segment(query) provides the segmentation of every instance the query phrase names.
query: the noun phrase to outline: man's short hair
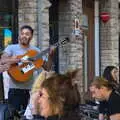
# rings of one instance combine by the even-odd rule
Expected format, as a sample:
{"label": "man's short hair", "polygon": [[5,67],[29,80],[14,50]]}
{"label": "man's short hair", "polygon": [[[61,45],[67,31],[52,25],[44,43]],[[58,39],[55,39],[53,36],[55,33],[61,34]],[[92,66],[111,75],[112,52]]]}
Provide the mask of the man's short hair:
{"label": "man's short hair", "polygon": [[21,32],[23,29],[27,29],[31,31],[32,34],[32,36],[34,31],[32,27],[28,25],[25,25],[21,27]]}
{"label": "man's short hair", "polygon": [[91,82],[90,86],[94,86],[99,89],[102,87],[107,87],[105,88],[112,89],[113,87],[113,85],[107,80],[103,77],[95,77],[93,81]]}

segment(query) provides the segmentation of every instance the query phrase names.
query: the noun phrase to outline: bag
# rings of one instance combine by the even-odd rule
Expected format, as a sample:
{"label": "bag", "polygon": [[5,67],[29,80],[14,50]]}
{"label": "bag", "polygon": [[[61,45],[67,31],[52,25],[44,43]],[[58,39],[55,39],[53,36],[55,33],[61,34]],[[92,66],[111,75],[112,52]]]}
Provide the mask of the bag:
{"label": "bag", "polygon": [[17,114],[16,115],[16,110],[10,105],[6,103],[0,103],[0,120],[14,120],[14,119]]}

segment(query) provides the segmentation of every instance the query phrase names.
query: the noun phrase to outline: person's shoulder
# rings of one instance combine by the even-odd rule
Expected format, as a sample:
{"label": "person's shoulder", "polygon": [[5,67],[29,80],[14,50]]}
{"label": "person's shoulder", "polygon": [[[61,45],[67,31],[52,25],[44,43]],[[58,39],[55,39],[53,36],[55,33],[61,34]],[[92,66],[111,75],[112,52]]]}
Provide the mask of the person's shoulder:
{"label": "person's shoulder", "polygon": [[17,47],[20,45],[16,44],[10,44],[7,46],[6,47],[4,50],[4,53],[8,53],[10,55],[12,54],[10,53],[14,51],[19,48]]}
{"label": "person's shoulder", "polygon": [[30,49],[36,50],[36,51],[40,52],[40,48],[39,48],[35,46],[30,46]]}
{"label": "person's shoulder", "polygon": [[114,101],[118,100],[116,101],[120,100],[120,93],[117,91],[112,91],[112,93],[111,93],[108,101],[112,101],[110,102]]}
{"label": "person's shoulder", "polygon": [[[120,101],[119,103],[120,99],[120,97],[114,90],[111,94],[111,95],[108,101],[109,109],[109,113],[107,113],[111,116],[115,116],[115,118],[117,114],[120,114],[120,107],[117,106],[120,106]],[[117,119],[116,118],[116,120],[117,120]]]}
{"label": "person's shoulder", "polygon": [[20,46],[17,44],[10,44],[5,48],[14,48]]}

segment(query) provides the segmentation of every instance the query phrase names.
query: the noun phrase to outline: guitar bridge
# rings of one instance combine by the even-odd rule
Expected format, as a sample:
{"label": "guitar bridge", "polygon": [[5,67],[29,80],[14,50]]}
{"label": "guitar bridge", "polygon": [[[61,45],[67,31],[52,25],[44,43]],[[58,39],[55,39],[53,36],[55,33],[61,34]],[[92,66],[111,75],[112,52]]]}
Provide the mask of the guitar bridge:
{"label": "guitar bridge", "polygon": [[35,65],[34,64],[30,62],[31,63],[29,63],[25,66],[22,68],[21,67],[21,72],[25,74],[26,73],[35,68]]}

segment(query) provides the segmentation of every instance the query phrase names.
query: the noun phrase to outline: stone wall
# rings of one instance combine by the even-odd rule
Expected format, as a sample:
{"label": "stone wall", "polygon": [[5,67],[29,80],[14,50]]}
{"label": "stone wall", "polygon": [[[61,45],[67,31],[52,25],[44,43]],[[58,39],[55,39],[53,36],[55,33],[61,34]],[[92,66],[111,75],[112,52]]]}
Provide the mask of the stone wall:
{"label": "stone wall", "polygon": [[81,69],[80,72],[79,76],[76,82],[77,82],[78,87],[81,95],[81,98],[83,98],[83,77],[82,73],[83,71],[83,41],[80,36],[75,37],[75,35],[71,33],[73,33],[73,21],[77,15],[78,19],[82,14],[82,0],[60,0],[59,3],[59,40],[64,39],[66,37],[68,37],[70,39],[69,43],[60,48],[59,49],[59,71],[62,73],[66,72],[65,71],[74,69],[79,68]]}
{"label": "stone wall", "polygon": [[[78,36],[77,38],[72,34],[73,30],[73,20],[74,20],[76,15],[80,17],[82,13],[82,1],[80,0],[75,1],[73,0],[67,0],[65,1],[61,0],[59,3],[59,39],[62,39],[66,37],[69,37],[70,41],[64,48],[60,48],[60,54],[59,59],[60,57],[60,64],[59,62],[60,70],[58,71],[62,72],[66,71],[68,69],[82,68],[82,55],[83,45],[82,45],[83,43],[80,37]],[[67,58],[66,58],[62,55],[67,54]]]}
{"label": "stone wall", "polygon": [[[68,70],[79,68],[81,69],[81,73],[83,73],[83,41],[80,36],[76,37],[73,33],[73,21],[75,18],[75,16],[80,17],[82,14],[82,0],[59,0],[59,17],[58,22],[59,40],[61,40],[67,37],[70,39],[70,42],[65,45],[64,46],[59,48],[59,73],[63,73]],[[33,40],[32,44],[37,45],[43,49],[47,48],[49,45],[49,8],[51,4],[48,0],[19,0],[19,7],[18,11],[19,19],[18,17],[19,23],[19,29],[23,24],[31,25],[35,31]],[[118,64],[118,60],[119,56],[118,57],[119,48],[118,40],[119,35],[118,14],[119,13],[118,8],[118,0],[100,0],[100,12],[105,11],[106,11],[110,13],[110,20],[106,23],[102,23],[100,19],[100,51],[101,61],[101,74],[106,65],[114,65]],[[84,75],[80,74],[80,79],[77,81],[80,93],[82,94],[84,85],[83,84],[83,76]]]}
{"label": "stone wall", "polygon": [[119,48],[118,44],[119,40],[118,42],[119,33],[118,18],[118,0],[106,0],[108,1],[101,0],[100,3],[100,12],[107,11],[110,15],[110,20],[106,23],[101,22],[100,25],[101,25],[100,28],[100,47],[101,63],[101,74],[103,70],[107,65],[117,65],[118,63],[119,56],[118,55],[119,49],[117,48]]}
{"label": "stone wall", "polygon": [[51,2],[50,4],[49,0],[38,0],[38,5],[37,3],[38,11],[38,30],[39,34],[38,35],[38,43],[40,47],[42,50],[48,48],[49,46],[49,38],[50,40],[49,31],[49,7],[51,6]]}
{"label": "stone wall", "polygon": [[19,28],[24,25],[30,25],[34,30],[34,34],[32,42],[32,44],[37,45],[37,37],[38,33],[37,28],[37,0],[19,0],[18,11],[18,22]]}

